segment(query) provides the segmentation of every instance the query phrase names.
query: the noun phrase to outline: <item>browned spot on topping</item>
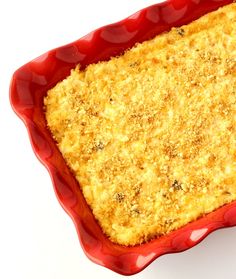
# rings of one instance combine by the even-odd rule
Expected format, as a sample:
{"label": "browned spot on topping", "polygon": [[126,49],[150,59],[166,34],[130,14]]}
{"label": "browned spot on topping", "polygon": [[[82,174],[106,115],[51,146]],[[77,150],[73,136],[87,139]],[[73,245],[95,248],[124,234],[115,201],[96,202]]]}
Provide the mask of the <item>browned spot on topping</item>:
{"label": "browned spot on topping", "polygon": [[136,195],[140,194],[141,188],[142,183],[139,184],[134,187],[134,191],[135,195]]}
{"label": "browned spot on topping", "polygon": [[184,36],[185,32],[183,28],[176,28],[177,33],[181,36]]}
{"label": "browned spot on topping", "polygon": [[167,225],[171,225],[178,219],[169,218],[171,219],[167,219],[163,222]]}
{"label": "browned spot on topping", "polygon": [[99,142],[95,144],[95,150],[98,151],[104,149],[104,143],[100,141]]}
{"label": "browned spot on topping", "polygon": [[180,183],[176,180],[174,180],[173,184],[170,186],[174,188],[174,190],[182,190],[181,183]]}
{"label": "browned spot on topping", "polygon": [[158,59],[154,57],[152,60],[153,63],[156,64],[160,61]]}
{"label": "browned spot on topping", "polygon": [[115,200],[120,203],[124,200],[125,196],[124,193],[120,192],[118,193],[116,193],[115,196]]}
{"label": "browned spot on topping", "polygon": [[139,214],[140,212],[140,211],[137,204],[136,204],[132,206],[131,209],[132,213]]}
{"label": "browned spot on topping", "polygon": [[164,146],[164,154],[168,156],[170,158],[175,158],[177,156],[177,152],[176,148],[173,144],[169,143],[170,144],[166,143]]}
{"label": "browned spot on topping", "polygon": [[129,64],[129,65],[131,68],[134,67],[138,66],[140,63],[137,61],[135,61]]}
{"label": "browned spot on topping", "polygon": [[231,192],[227,191],[224,191],[223,194],[227,195],[231,195]]}
{"label": "browned spot on topping", "polygon": [[99,114],[98,112],[91,108],[88,108],[86,111],[88,115],[97,117]]}
{"label": "browned spot on topping", "polygon": [[140,210],[137,208],[138,209],[135,209],[132,211],[138,214],[140,214]]}

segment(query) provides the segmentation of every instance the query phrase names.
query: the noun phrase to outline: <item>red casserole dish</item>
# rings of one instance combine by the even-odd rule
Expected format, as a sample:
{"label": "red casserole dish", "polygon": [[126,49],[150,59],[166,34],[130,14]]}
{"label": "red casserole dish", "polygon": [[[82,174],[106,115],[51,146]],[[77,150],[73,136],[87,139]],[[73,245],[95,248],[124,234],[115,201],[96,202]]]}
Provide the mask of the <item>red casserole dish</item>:
{"label": "red casserole dish", "polygon": [[98,29],[73,43],[54,49],[31,61],[16,71],[13,76],[10,89],[10,99],[13,109],[26,125],[34,152],[38,158],[48,170],[52,179],[57,198],[62,206],[72,219],[75,225],[83,250],[90,260],[121,274],[130,275],[139,272],[161,255],[178,252],[191,248],[202,240],[211,232],[217,229],[236,225],[236,202],[226,205],[215,211],[167,235],[138,246],[130,247],[124,247],[113,243],[103,234],[83,196],[78,183],[69,170],[47,128],[43,107],[43,99],[48,89],[52,88],[55,84],[69,75],[71,69],[79,63],[83,69],[89,64],[108,59],[112,56],[118,55],[135,44],[151,38],[164,31],[168,31],[171,27],[186,24],[201,16],[233,1],[225,0],[172,0],[148,7],[121,21]]}

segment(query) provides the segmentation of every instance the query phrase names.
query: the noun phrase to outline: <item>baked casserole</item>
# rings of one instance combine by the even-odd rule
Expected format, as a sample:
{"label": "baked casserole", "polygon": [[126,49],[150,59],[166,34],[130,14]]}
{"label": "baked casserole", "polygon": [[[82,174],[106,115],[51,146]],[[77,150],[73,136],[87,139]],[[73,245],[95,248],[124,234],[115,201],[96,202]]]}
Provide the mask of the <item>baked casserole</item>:
{"label": "baked casserole", "polygon": [[79,64],[70,75],[50,90],[44,100],[46,121],[64,159],[78,181],[85,198],[103,231],[113,242],[123,245],[136,245],[167,234],[236,199],[236,40],[236,4],[233,3],[208,14],[189,24],[159,35],[153,39],[136,45],[119,57],[114,57],[107,61],[89,65],[86,69],[81,70]]}

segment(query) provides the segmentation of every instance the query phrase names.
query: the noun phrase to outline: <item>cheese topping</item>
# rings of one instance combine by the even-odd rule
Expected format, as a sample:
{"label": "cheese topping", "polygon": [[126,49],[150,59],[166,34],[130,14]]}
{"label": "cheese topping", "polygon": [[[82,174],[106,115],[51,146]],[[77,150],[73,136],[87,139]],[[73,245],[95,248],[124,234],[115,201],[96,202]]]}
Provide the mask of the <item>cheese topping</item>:
{"label": "cheese topping", "polygon": [[169,32],[159,35],[153,39],[137,45],[119,57],[112,58],[108,61],[90,65],[84,71],[78,66],[71,71],[71,75],[50,90],[44,100],[46,117],[49,128],[66,162],[79,182],[82,192],[104,232],[113,242],[124,245],[137,245],[159,236],[167,234],[236,199],[236,4],[232,4],[204,16],[188,25],[173,29]]}

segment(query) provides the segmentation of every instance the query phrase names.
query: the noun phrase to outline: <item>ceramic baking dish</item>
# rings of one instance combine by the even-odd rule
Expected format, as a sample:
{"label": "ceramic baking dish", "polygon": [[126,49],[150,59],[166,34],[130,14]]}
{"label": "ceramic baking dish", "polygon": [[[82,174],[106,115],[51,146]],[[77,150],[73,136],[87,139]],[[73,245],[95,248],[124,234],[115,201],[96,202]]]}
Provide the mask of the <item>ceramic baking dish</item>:
{"label": "ceramic baking dish", "polygon": [[51,88],[59,81],[65,78],[79,62],[83,69],[89,64],[108,59],[112,56],[121,54],[136,43],[149,39],[164,31],[168,31],[171,27],[186,24],[201,16],[233,1],[219,0],[172,0],[148,7],[117,23],[105,26],[94,31],[82,38],[70,44],[51,50],[21,67],[13,75],[10,88],[10,99],[13,109],[26,125],[34,152],[38,158],[48,170],[52,179],[56,195],[61,205],[73,220],[83,249],[88,258],[94,262],[121,274],[130,275],[139,272],[162,254],[179,252],[191,248],[202,240],[211,232],[217,229],[236,225],[236,202],[227,205],[165,236],[141,245],[132,247],[124,247],[113,243],[103,234],[81,192],[78,184],[68,168],[47,128],[43,108],[43,99],[47,92]]}

